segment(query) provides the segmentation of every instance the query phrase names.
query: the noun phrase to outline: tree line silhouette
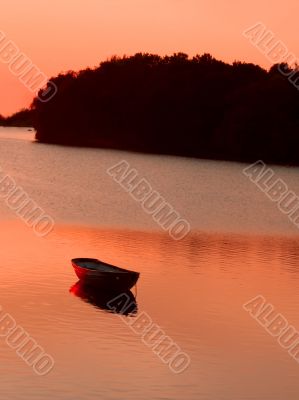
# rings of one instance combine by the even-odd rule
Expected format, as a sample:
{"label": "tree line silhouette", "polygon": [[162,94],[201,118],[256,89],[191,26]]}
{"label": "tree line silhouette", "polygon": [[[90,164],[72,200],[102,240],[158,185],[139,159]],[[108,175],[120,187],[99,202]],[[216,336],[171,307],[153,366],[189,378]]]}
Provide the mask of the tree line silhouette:
{"label": "tree line silhouette", "polygon": [[299,92],[279,70],[290,68],[285,64],[275,65],[268,71],[252,63],[235,62],[231,65],[213,58],[209,53],[191,58],[182,52],[171,56],[161,57],[157,55],[139,53],[130,57],[114,57],[100,64],[97,68],[65,73],[51,79],[57,86],[58,92],[49,102],[42,102],[36,97],[33,101],[30,110],[33,125],[36,130],[36,139],[41,142],[81,146],[94,146],[146,152],[172,154],[195,157],[249,161],[262,159],[266,162],[299,164],[298,150],[299,140]]}
{"label": "tree line silhouette", "polygon": [[23,109],[7,117],[3,117],[0,113],[0,126],[6,126],[11,127],[15,126],[20,127],[31,127],[33,124],[33,114],[32,110],[27,109]]}

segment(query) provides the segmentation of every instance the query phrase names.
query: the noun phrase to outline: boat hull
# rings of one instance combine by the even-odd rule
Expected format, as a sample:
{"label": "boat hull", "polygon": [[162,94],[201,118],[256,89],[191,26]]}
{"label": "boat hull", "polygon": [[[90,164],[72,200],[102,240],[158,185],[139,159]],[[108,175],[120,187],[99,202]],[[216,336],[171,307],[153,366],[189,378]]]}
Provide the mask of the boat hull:
{"label": "boat hull", "polygon": [[124,270],[113,266],[109,266],[112,270],[108,272],[100,269],[91,269],[87,267],[79,265],[76,261],[72,260],[72,264],[75,272],[78,278],[82,281],[89,285],[94,286],[103,290],[111,291],[112,290],[118,291],[132,288],[136,283],[139,277],[139,273],[131,271]]}

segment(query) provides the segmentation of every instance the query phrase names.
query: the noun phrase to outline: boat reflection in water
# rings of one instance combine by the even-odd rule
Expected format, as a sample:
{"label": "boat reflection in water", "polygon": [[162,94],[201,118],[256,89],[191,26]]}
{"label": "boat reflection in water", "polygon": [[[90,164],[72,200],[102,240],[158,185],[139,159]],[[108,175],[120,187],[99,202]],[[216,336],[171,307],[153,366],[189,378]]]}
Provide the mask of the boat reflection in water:
{"label": "boat reflection in water", "polygon": [[133,315],[137,313],[137,304],[136,299],[132,292],[128,290],[124,291],[106,290],[104,291],[100,289],[93,286],[87,284],[82,281],[78,281],[77,283],[70,288],[70,292],[84,301],[91,304],[99,309],[114,313],[125,315]]}

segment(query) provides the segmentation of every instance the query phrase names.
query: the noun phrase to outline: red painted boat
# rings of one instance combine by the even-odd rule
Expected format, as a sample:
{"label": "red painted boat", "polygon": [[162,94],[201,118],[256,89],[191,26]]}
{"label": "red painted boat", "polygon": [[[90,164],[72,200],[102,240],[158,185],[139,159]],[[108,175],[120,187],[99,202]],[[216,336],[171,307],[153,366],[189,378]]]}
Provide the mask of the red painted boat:
{"label": "red painted boat", "polygon": [[136,272],[124,269],[108,264],[97,259],[87,258],[76,258],[71,260],[74,269],[76,274],[80,280],[90,285],[95,286],[104,290],[124,290],[132,288],[136,283],[138,279],[140,274]]}

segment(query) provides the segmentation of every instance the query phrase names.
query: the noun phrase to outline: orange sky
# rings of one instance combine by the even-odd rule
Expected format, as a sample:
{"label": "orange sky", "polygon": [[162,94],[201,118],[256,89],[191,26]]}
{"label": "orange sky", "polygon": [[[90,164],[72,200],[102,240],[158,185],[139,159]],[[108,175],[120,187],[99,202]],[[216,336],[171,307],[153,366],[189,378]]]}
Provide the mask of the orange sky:
{"label": "orange sky", "polygon": [[[112,55],[132,54],[140,51],[158,53],[162,55],[180,51],[193,55],[197,53],[211,52],[215,57],[231,62],[237,59],[254,62],[267,67],[271,64],[248,40],[242,36],[242,32],[259,21],[263,22],[288,49],[299,57],[299,45],[296,34],[299,0],[287,0],[282,2],[275,0],[254,0],[248,1],[230,0],[48,0],[1,0],[0,30],[11,40],[49,77],[63,71],[97,65],[101,61]],[[33,95],[9,70],[7,65],[0,62],[0,113],[6,115],[28,105]]]}

